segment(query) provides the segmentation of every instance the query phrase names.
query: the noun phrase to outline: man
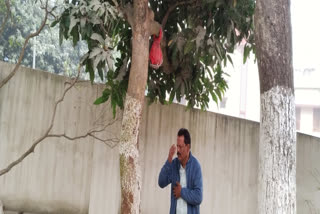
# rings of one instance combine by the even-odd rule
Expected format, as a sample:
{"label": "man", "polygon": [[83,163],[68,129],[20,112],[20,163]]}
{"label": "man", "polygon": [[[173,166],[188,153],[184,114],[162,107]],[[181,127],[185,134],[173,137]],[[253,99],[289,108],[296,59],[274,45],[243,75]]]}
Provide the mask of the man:
{"label": "man", "polygon": [[191,147],[191,140],[190,135],[187,129],[182,129],[178,130],[177,143],[177,158],[172,160],[176,150],[176,146],[174,144],[170,147],[168,158],[166,162],[162,168],[159,175],[158,183],[161,188],[165,187],[169,184],[171,184],[171,199],[170,214],[200,214],[200,204],[202,201],[202,193],[203,189],[202,182],[202,176],[200,164],[196,158],[192,156],[190,149]]}

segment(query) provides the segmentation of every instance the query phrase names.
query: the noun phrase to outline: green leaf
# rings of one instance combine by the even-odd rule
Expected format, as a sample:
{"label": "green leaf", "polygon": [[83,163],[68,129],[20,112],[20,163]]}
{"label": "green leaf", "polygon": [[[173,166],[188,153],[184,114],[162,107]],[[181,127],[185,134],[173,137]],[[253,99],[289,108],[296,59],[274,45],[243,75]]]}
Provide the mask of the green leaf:
{"label": "green leaf", "polygon": [[90,72],[90,80],[92,84],[94,80],[94,72]]}
{"label": "green leaf", "polygon": [[93,30],[93,28],[91,24],[87,24],[89,25],[85,25],[87,26],[86,29],[86,33],[88,38],[90,38],[92,34]]}
{"label": "green leaf", "polygon": [[176,98],[179,103],[181,100],[181,94],[180,89],[181,91],[180,87],[181,86],[179,86],[176,92]]}
{"label": "green leaf", "polygon": [[247,45],[245,45],[244,50],[243,60],[243,64],[245,64],[249,55],[251,49],[252,48]]}
{"label": "green leaf", "polygon": [[103,72],[103,68],[100,66],[98,66],[98,73],[101,80],[102,82],[104,79]]}
{"label": "green leaf", "polygon": [[230,55],[227,54],[227,57],[229,61],[232,65],[233,67],[234,65],[232,59],[230,56]]}
{"label": "green leaf", "polygon": [[218,58],[221,60],[218,61],[222,61],[221,58],[223,58],[223,56],[222,51],[224,51],[220,49],[223,49],[218,43],[215,48],[216,48],[218,54]]}
{"label": "green leaf", "polygon": [[80,65],[86,65],[89,54],[90,53],[87,53],[81,57],[80,60]]}
{"label": "green leaf", "polygon": [[222,99],[221,91],[218,89],[216,90],[215,91],[219,98],[219,100],[223,100]]}
{"label": "green leaf", "polygon": [[75,47],[76,46],[78,41],[79,41],[79,36],[78,27],[76,26],[72,29],[71,34],[73,38],[73,46]]}
{"label": "green leaf", "polygon": [[61,19],[60,26],[62,23],[64,30],[63,29],[64,38],[67,39],[68,39],[68,34],[70,23],[70,16],[62,16],[62,21]]}
{"label": "green leaf", "polygon": [[71,16],[70,21],[70,23],[68,27],[69,28],[69,32],[67,33],[71,34],[71,32],[73,29],[77,24],[80,20],[79,19],[74,17],[75,16]]}
{"label": "green leaf", "polygon": [[102,96],[97,99],[96,100],[94,103],[96,105],[98,105],[105,102],[109,99],[110,94],[110,90],[108,88],[104,90]]}
{"label": "green leaf", "polygon": [[103,103],[107,101],[109,97],[105,96],[100,96],[102,97],[97,98],[94,103],[96,105],[98,105]]}
{"label": "green leaf", "polygon": [[218,103],[218,101],[217,97],[213,91],[210,91],[211,96],[213,100],[217,103]]}
{"label": "green leaf", "polygon": [[111,104],[113,112],[113,116],[115,119],[116,111],[117,103],[115,99],[114,100],[114,96],[112,96],[111,99]]}
{"label": "green leaf", "polygon": [[[118,97],[118,105],[122,110],[124,106],[123,103],[123,98],[121,94],[119,92]],[[120,92],[121,92],[121,91],[120,90]]]}
{"label": "green leaf", "polygon": [[94,80],[94,70],[92,64],[92,60],[89,59],[87,62],[86,67],[86,72],[88,72],[90,76],[90,80],[92,84]]}
{"label": "green leaf", "polygon": [[63,36],[64,30],[63,25],[60,24],[59,35],[59,44],[61,47],[63,40]]}
{"label": "green leaf", "polygon": [[54,27],[58,22],[59,24],[60,19],[57,19],[51,23],[50,27]]}
{"label": "green leaf", "polygon": [[169,104],[171,104],[173,101],[175,94],[175,92],[173,88],[170,94],[169,100]]}
{"label": "green leaf", "polygon": [[104,43],[105,43],[103,38],[100,34],[94,33],[93,33],[90,38],[93,40],[95,40],[99,41],[100,44],[104,45]]}
{"label": "green leaf", "polygon": [[187,41],[187,42],[184,48],[184,55],[188,54],[189,53],[193,50],[195,45],[194,42],[190,41]]}

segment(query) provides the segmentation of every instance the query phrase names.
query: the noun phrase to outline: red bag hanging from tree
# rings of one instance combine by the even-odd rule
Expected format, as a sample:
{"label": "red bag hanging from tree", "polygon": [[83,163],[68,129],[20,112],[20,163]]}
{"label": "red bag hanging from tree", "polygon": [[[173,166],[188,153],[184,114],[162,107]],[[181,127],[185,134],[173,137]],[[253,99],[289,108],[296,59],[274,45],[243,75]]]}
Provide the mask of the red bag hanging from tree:
{"label": "red bag hanging from tree", "polygon": [[155,69],[157,69],[162,65],[163,59],[160,43],[161,43],[162,35],[162,30],[160,27],[159,36],[153,35],[153,42],[150,51],[149,56],[150,62],[150,66]]}

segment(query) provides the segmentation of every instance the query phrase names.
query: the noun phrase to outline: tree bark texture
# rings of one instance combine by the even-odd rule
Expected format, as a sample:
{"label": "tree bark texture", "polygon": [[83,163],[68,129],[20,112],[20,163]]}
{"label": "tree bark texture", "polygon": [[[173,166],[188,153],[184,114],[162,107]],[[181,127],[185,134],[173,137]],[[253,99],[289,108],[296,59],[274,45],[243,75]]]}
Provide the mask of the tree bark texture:
{"label": "tree bark texture", "polygon": [[133,32],[132,47],[132,61],[128,87],[128,91],[126,97],[122,123],[119,149],[120,157],[120,168],[121,190],[121,214],[136,214],[140,213],[141,174],[140,169],[138,144],[139,130],[141,122],[142,111],[148,74],[149,39],[149,28],[148,30],[150,20],[148,18],[150,11],[148,8],[148,0],[135,0],[133,7],[133,24],[132,28]]}
{"label": "tree bark texture", "polygon": [[294,97],[291,89],[285,89],[282,87],[276,87],[261,95],[261,114],[260,131],[259,154],[258,200],[259,214],[296,214],[296,143],[295,114]]}
{"label": "tree bark texture", "polygon": [[290,14],[290,0],[257,0],[256,4],[255,19],[255,34],[260,83],[260,99],[261,103],[259,155],[258,198],[258,214],[296,214],[296,142],[295,109],[292,58],[292,44]]}

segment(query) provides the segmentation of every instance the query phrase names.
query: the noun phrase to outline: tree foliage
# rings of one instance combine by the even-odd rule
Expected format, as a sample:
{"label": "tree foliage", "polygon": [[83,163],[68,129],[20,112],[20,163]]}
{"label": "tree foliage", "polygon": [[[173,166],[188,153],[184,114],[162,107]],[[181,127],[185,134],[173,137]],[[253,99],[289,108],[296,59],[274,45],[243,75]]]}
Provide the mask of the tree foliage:
{"label": "tree foliage", "polygon": [[[158,100],[162,103],[170,103],[176,98],[179,102],[183,96],[188,102],[188,107],[199,107],[203,109],[207,108],[211,97],[216,103],[221,98],[228,87],[223,70],[228,61],[232,63],[230,55],[238,42],[245,38],[251,44],[253,40],[252,28],[253,26],[254,0],[164,0],[150,0],[149,5],[154,13],[154,19],[161,23],[164,33],[162,48],[164,52],[164,65],[157,70],[149,67],[147,88],[146,92],[150,102]],[[130,24],[132,20],[132,2],[127,0],[118,1],[114,0],[73,0],[65,4],[65,9],[61,15],[52,25],[59,23],[60,34],[60,43],[64,39],[72,39],[74,44],[81,40],[85,40],[88,45],[88,52],[82,59],[82,65],[86,67],[86,72],[90,73],[91,81],[94,77],[94,73],[98,73],[101,79],[106,78],[106,88],[101,97],[97,99],[96,104],[104,102],[111,98],[111,104],[114,109],[118,106],[123,107],[130,72],[131,56],[131,38],[132,34]],[[254,51],[254,46],[248,45],[245,52]]]}
{"label": "tree foliage", "polygon": [[[50,28],[49,26],[45,26],[41,33],[37,36],[36,41],[32,39],[26,48],[24,57],[21,65],[32,67],[33,55],[33,48],[36,47],[36,68],[45,70],[54,73],[61,73],[67,75],[71,75],[76,73],[76,68],[79,62],[79,58],[87,51],[85,42],[81,42],[76,46],[74,48],[70,42],[66,42],[60,47],[58,38],[59,32],[59,28]],[[16,63],[18,59],[26,37],[31,33],[36,31],[39,27],[44,17],[44,10],[40,8],[41,5],[39,1],[31,0],[16,0],[14,1],[10,1],[11,16],[3,32],[0,36],[0,59],[12,63]],[[4,0],[0,0],[0,4],[1,8],[0,13],[0,24],[4,20],[4,16],[6,13],[6,8],[4,5]],[[54,7],[55,2],[51,2],[50,8]],[[55,12],[60,12],[56,10]]]}

